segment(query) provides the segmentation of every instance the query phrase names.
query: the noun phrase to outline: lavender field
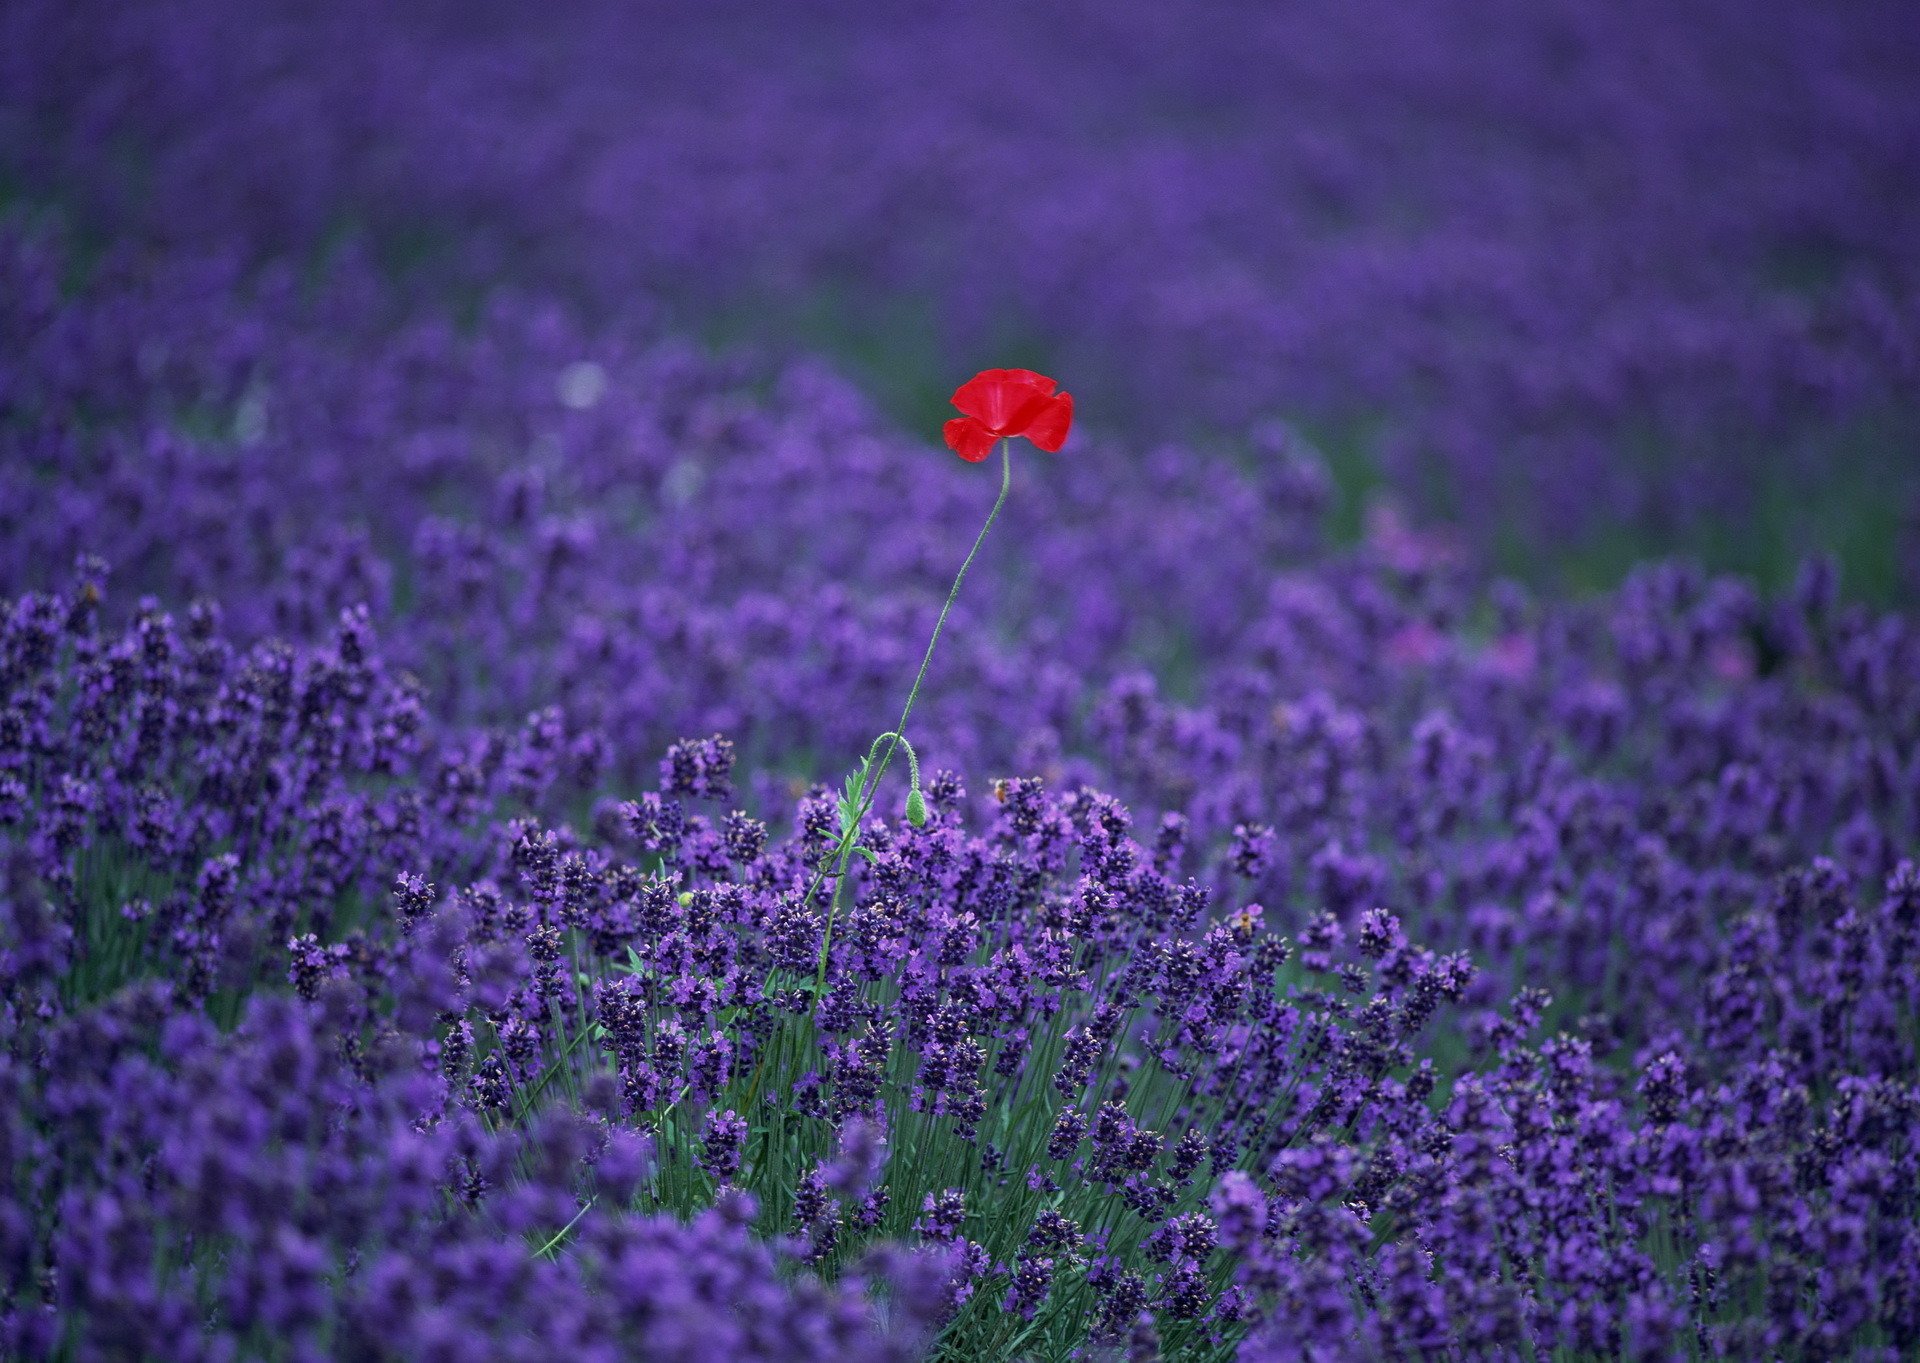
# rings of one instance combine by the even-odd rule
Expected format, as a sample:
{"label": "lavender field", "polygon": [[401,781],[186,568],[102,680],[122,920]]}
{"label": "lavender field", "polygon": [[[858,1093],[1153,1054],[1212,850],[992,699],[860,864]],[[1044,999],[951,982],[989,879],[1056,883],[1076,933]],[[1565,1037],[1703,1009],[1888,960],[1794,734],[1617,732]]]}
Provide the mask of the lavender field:
{"label": "lavender field", "polygon": [[1904,1],[1548,0],[915,5],[16,0],[0,5],[0,1358],[30,1360],[1246,1360],[1920,1360],[1920,30]]}

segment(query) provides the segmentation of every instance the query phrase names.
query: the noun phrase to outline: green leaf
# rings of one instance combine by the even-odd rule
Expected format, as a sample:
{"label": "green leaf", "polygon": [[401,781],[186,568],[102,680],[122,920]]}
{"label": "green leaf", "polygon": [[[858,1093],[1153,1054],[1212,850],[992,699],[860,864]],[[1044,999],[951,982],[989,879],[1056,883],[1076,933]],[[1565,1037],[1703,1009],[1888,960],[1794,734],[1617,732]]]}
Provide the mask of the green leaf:
{"label": "green leaf", "polygon": [[853,829],[860,810],[870,767],[869,761],[863,757],[858,768],[846,778],[838,803],[840,832],[843,837]]}

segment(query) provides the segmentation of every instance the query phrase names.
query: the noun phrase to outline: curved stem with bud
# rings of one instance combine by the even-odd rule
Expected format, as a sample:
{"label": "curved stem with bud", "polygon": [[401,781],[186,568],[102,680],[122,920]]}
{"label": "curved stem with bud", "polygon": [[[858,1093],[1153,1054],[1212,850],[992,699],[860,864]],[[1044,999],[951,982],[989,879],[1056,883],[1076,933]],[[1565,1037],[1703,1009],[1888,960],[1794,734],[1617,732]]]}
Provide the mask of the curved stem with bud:
{"label": "curved stem with bud", "polygon": [[[969,569],[1008,496],[1011,484],[1011,438],[1001,440],[1002,481],[997,499],[961,565],[937,619],[921,663],[896,726],[875,739],[857,773],[849,779],[841,804],[841,829],[839,841],[823,861],[800,902],[809,905],[822,882],[830,873],[836,880],[821,948],[821,965],[815,988],[823,988],[826,960],[848,859],[860,849],[858,839],[862,824],[877,795],[879,785],[897,749],[905,746],[911,774],[906,816],[915,827],[924,822],[925,808],[920,789],[917,756],[904,736],[909,718],[928,672],[939,637]],[[883,742],[887,745],[875,764],[874,755]]]}

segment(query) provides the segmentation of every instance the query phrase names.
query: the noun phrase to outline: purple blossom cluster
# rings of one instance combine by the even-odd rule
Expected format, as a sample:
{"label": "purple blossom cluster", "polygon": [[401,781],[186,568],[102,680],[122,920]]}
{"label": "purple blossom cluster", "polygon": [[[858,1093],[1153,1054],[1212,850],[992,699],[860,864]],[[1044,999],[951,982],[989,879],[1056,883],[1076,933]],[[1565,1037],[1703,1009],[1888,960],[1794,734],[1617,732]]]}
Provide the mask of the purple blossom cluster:
{"label": "purple blossom cluster", "polygon": [[[0,18],[0,1357],[357,1359],[1906,1360],[1920,1337],[1920,620],[1866,608],[1818,554],[1784,587],[1657,560],[1584,597],[1526,587],[1487,568],[1507,507],[1550,543],[1606,517],[1668,525],[1900,428],[1915,372],[1913,37],[1889,7],[1497,5],[1482,17],[1380,2],[1310,16],[1231,2],[1206,26],[1145,5],[816,12],[803,32],[762,5],[710,4],[635,41],[632,7],[15,3]],[[914,297],[930,354],[1021,343],[1066,360],[1087,421],[1058,458],[1020,451],[1006,508],[949,619],[940,603],[991,489],[824,362],[779,345],[714,353],[690,337],[735,306],[785,327],[771,300],[841,289],[867,324]],[[1301,437],[1387,413],[1375,452],[1404,495],[1437,467],[1471,513],[1449,528],[1375,504],[1347,544],[1352,467]],[[937,617],[942,651],[910,711],[915,804],[895,763],[853,844],[834,781],[892,714]],[[1636,441],[1678,453],[1636,470]]]}
{"label": "purple blossom cluster", "polygon": [[[554,1358],[914,1358],[947,1300],[945,1260],[901,1249],[852,1264],[831,1284],[793,1277],[789,1253],[751,1237],[754,1197],[734,1190],[687,1219],[665,1216],[641,1192],[657,1174],[653,1138],[627,1122],[610,1083],[565,1105],[536,1105],[539,1089],[511,1087],[550,1038],[537,1004],[569,989],[554,967],[581,865],[525,820],[500,817],[537,792],[550,799],[578,774],[568,756],[519,739],[444,743],[424,733],[418,683],[390,675],[361,612],[347,612],[324,646],[233,645],[211,607],[194,607],[185,626],[147,602],[123,630],[101,630],[99,565],[85,564],[68,592],[11,601],[0,636],[0,813],[7,853],[0,893],[0,1143],[7,1155],[0,1191],[0,1353],[17,1358]],[[484,880],[446,901],[427,878],[519,867],[548,897],[511,904]],[[890,1314],[875,1314],[867,1285],[885,1285]]]}
{"label": "purple blossom cluster", "polygon": [[[1911,836],[1913,782],[1827,791],[1798,778],[1799,821],[1754,815],[1732,760],[1697,807],[1679,776],[1644,806],[1543,758],[1444,780],[1474,741],[1416,722],[1405,755],[1437,784],[1417,805],[1368,802],[1369,762],[1354,761],[1351,845],[1400,839],[1394,863],[1325,845],[1290,872],[1276,851],[1310,823],[1283,816],[1258,833],[1169,810],[1140,842],[1127,808],[1089,788],[1007,778],[974,799],[950,772],[928,780],[925,824],[879,823],[863,861],[814,909],[799,897],[819,862],[803,801],[777,838],[740,811],[718,819],[734,754],[723,738],[673,744],[645,798],[595,805],[569,748],[433,719],[355,611],[320,645],[234,645],[205,606],[182,628],[150,602],[114,627],[96,563],[60,593],[18,597],[1,632],[7,769],[5,1339],[23,1357],[420,1356],[465,1348],[693,1359],[724,1337],[739,1357],[916,1357],[931,1328],[954,1357],[1064,1356],[1084,1344],[1172,1358],[1901,1356],[1920,1342],[1915,1004],[1920,1004],[1920,872],[1888,849]],[[1766,681],[1703,668],[1713,696],[1801,707],[1774,726],[1776,780],[1819,751],[1851,684],[1882,687],[1879,714],[1913,745],[1912,671],[1789,663],[1781,654]],[[1836,660],[1860,642],[1810,577],[1769,629],[1797,620],[1806,657]],[[1615,605],[1615,644],[1686,625],[1681,597],[1628,593]],[[1675,767],[1703,738],[1674,722],[1638,740]],[[1490,907],[1519,897],[1562,906],[1489,932]],[[1704,703],[1674,656],[1665,713]],[[1698,847],[1651,829],[1647,810],[1685,812]],[[1405,925],[1415,915],[1471,949],[1416,946]],[[1502,818],[1467,792],[1525,780]],[[1584,790],[1596,831],[1557,814],[1563,790]],[[1539,865],[1487,875],[1537,844]]]}

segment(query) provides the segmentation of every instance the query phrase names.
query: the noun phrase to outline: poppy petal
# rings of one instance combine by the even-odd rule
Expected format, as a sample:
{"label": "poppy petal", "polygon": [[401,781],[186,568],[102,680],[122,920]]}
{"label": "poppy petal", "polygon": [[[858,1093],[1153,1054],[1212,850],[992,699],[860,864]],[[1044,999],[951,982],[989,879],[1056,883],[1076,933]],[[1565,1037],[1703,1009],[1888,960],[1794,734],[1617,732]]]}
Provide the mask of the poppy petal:
{"label": "poppy petal", "polygon": [[1039,448],[1050,453],[1058,452],[1066,440],[1073,413],[1073,402],[1070,394],[1063,392],[1045,400],[1040,410],[1029,421],[1023,433]]}
{"label": "poppy petal", "polygon": [[956,454],[970,462],[982,462],[991,452],[997,436],[975,417],[968,416],[948,420],[943,427],[946,441]]}
{"label": "poppy petal", "polygon": [[985,371],[1006,382],[1017,383],[1038,389],[1042,395],[1051,395],[1057,388],[1057,381],[1029,369],[1009,368]]}
{"label": "poppy petal", "polygon": [[1041,415],[1051,400],[1044,395],[1029,390],[1027,395],[1019,404],[1000,429],[999,433],[1005,435],[1026,435],[1031,423]]}
{"label": "poppy petal", "polygon": [[1056,386],[1054,380],[1027,370],[998,369],[982,371],[954,392],[952,404],[965,414],[978,418],[993,432],[1009,432],[1024,406],[1033,399],[1051,394]]}

